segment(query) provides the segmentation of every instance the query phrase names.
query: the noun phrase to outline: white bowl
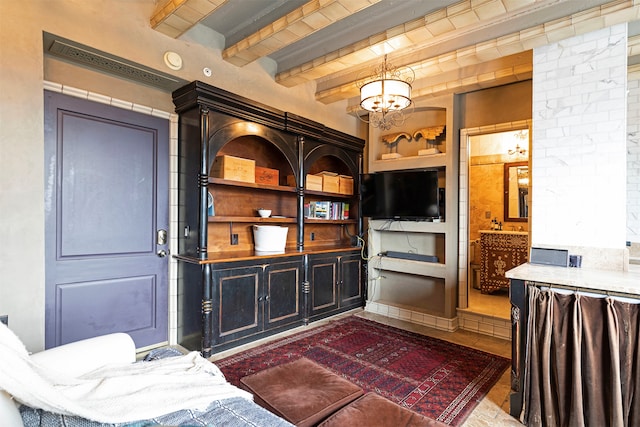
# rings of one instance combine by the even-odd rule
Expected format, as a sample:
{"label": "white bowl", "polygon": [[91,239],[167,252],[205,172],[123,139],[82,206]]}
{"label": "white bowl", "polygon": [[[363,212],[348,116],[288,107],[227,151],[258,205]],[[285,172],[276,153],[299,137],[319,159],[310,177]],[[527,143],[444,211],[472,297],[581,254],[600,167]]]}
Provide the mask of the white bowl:
{"label": "white bowl", "polygon": [[259,209],[258,212],[259,216],[265,218],[269,217],[271,214],[271,210],[263,209]]}

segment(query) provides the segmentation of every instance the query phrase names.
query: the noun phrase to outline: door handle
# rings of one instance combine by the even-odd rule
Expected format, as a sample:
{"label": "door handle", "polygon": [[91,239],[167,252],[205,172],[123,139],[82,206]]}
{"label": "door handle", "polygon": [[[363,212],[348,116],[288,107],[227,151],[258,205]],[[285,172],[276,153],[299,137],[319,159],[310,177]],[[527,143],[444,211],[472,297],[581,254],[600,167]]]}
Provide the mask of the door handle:
{"label": "door handle", "polygon": [[166,257],[168,254],[166,250],[162,249],[157,252],[157,256],[161,258]]}

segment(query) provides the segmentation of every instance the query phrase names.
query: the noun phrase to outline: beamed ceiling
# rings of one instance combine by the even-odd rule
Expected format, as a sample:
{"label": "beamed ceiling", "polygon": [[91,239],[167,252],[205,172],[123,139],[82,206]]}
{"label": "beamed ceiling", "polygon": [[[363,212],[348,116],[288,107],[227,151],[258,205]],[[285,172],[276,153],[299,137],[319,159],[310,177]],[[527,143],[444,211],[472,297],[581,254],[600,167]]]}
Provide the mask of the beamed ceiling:
{"label": "beamed ceiling", "polygon": [[[306,0],[162,0],[150,20],[151,27],[176,39],[202,25],[224,36],[225,44],[221,52],[223,59],[239,67],[266,57],[275,62],[277,68],[274,78],[277,83],[288,87],[315,82],[317,100],[326,104],[347,99],[350,106],[357,105],[358,89],[354,82],[381,62],[384,55],[396,66],[409,66],[417,73],[413,89],[414,98],[434,96],[452,92],[459,93],[530,79],[532,74],[532,48],[541,46],[618,23],[631,21],[640,17],[638,0],[615,1],[587,0]],[[629,33],[629,64],[637,63],[640,47],[637,25],[631,23]]]}

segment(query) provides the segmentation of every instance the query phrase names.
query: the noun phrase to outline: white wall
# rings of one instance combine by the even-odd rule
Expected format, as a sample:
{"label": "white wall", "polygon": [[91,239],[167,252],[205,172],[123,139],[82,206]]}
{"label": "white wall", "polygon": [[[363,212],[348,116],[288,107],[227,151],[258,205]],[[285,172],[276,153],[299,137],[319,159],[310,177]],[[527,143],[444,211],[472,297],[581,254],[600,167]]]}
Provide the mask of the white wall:
{"label": "white wall", "polygon": [[533,246],[567,247],[574,253],[583,255],[583,267],[597,267],[611,269],[623,269],[626,237],[626,117],[627,25],[621,24],[534,49],[533,86],[532,206],[531,219]]}
{"label": "white wall", "polygon": [[[192,41],[207,39],[215,41],[213,34],[201,29],[178,41],[150,29],[149,19],[156,5],[156,0],[102,1],[70,0],[40,0],[16,1],[0,0],[0,157],[0,314],[8,314],[10,325],[32,352],[44,347],[44,231],[43,79],[46,68],[48,79],[59,78],[63,84],[166,111],[172,111],[171,95],[146,90],[99,73],[74,70],[66,64],[44,61],[42,31],[48,32],[177,76],[188,81],[199,80],[263,103],[315,120],[347,133],[357,134],[357,119],[345,114],[346,103],[338,103],[327,106],[314,101],[315,88],[310,84],[294,88],[286,88],[274,83],[268,63],[255,63],[241,69],[222,61],[219,48],[206,48]],[[184,69],[174,73],[163,65],[163,55],[168,49],[177,52],[183,57]],[[213,70],[212,78],[205,78],[201,70],[206,66]]]}

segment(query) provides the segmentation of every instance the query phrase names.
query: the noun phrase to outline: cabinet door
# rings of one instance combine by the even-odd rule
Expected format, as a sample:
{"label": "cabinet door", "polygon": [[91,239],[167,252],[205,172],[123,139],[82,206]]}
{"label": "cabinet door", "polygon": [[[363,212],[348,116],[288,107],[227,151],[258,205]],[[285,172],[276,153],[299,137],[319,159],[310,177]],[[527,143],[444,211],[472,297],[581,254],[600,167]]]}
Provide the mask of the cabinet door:
{"label": "cabinet door", "polygon": [[340,258],[340,274],[341,278],[340,299],[340,308],[357,306],[361,306],[363,301],[361,281],[361,273],[362,269],[361,264],[361,259],[358,253],[353,255],[344,256]]}
{"label": "cabinet door", "polygon": [[309,263],[310,299],[310,315],[312,316],[338,309],[338,257],[334,255],[332,256],[309,256]]}
{"label": "cabinet door", "polygon": [[218,311],[218,318],[213,320],[214,339],[220,344],[262,331],[262,307],[259,301],[261,277],[263,271],[262,266],[248,266],[215,270],[213,272],[213,293],[216,300]]}
{"label": "cabinet door", "polygon": [[302,318],[302,304],[301,291],[302,271],[303,265],[301,260],[297,261],[278,263],[269,265],[265,270],[263,295],[259,297],[263,299],[264,303],[265,329],[269,329],[298,321]]}

